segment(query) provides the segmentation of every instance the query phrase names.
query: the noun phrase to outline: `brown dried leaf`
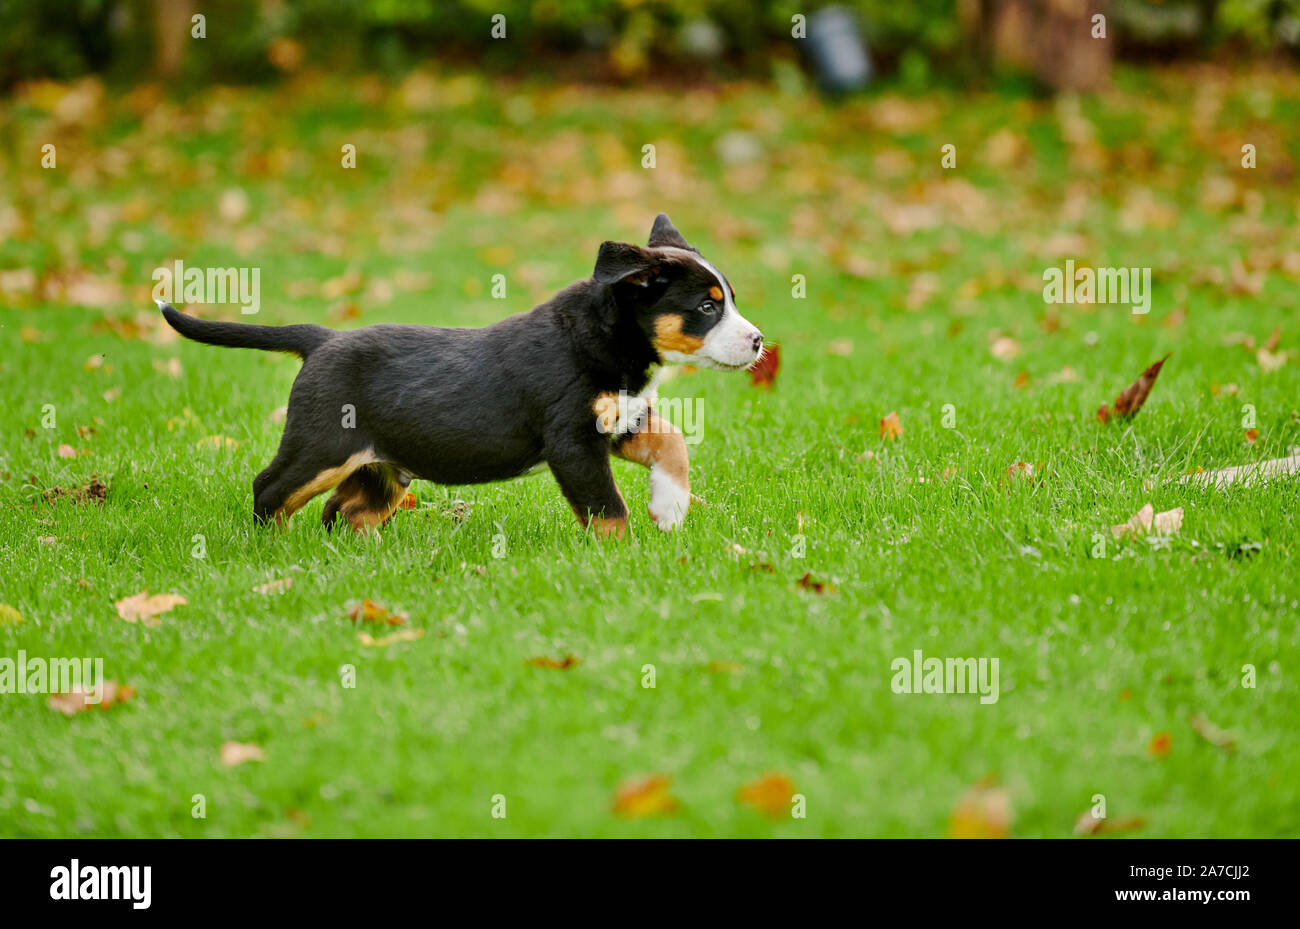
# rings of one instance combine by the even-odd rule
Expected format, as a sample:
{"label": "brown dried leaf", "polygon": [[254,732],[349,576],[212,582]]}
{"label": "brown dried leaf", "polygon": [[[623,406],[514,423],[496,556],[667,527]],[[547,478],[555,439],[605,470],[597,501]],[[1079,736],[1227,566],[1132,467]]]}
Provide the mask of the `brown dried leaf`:
{"label": "brown dried leaf", "polygon": [[[1137,380],[1117,396],[1109,415],[1119,418],[1126,418],[1135,415],[1146,401],[1163,365],[1172,353],[1168,354],[1147,368]],[[1099,410],[1099,417],[1104,423],[1106,419]]]}
{"label": "brown dried leaf", "polygon": [[526,664],[536,667],[558,670],[568,670],[580,663],[581,660],[570,654],[566,654],[564,658],[558,661],[547,656],[543,656],[527,659]]}
{"label": "brown dried leaf", "polygon": [[778,344],[773,343],[765,346],[759,359],[749,370],[752,386],[773,386],[780,367],[780,350]]}
{"label": "brown dried leaf", "polygon": [[366,597],[357,605],[351,608],[348,615],[353,621],[381,624],[396,626],[406,625],[407,617],[403,614],[392,613],[381,604]]}

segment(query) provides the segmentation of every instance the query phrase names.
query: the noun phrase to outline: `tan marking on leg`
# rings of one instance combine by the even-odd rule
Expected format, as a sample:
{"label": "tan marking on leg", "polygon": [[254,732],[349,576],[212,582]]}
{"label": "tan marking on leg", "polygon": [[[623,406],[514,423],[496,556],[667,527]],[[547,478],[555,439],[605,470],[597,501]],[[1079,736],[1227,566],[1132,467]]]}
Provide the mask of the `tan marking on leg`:
{"label": "tan marking on leg", "polygon": [[[571,507],[581,526],[585,529],[589,527],[594,535],[601,539],[611,536],[621,539],[626,535],[627,517],[610,517],[598,516],[590,518],[570,503]],[[622,492],[615,488],[621,502],[623,502]],[[626,506],[624,502],[624,510]]]}
{"label": "tan marking on leg", "polygon": [[593,411],[596,416],[599,428],[605,434],[613,433],[617,426],[619,415],[619,399],[617,393],[605,392],[597,396],[593,404]]}
{"label": "tan marking on leg", "polygon": [[660,351],[672,351],[684,354],[693,354],[701,348],[704,343],[702,339],[682,333],[683,317],[679,313],[667,313],[658,317],[655,322],[655,336],[652,343]]}
{"label": "tan marking on leg", "polygon": [[341,511],[354,531],[363,534],[384,524],[394,513],[405,496],[406,489],[397,478],[397,472],[389,465],[370,465],[357,472],[355,489],[341,507]]}
{"label": "tan marking on leg", "polygon": [[[647,507],[658,528],[669,530],[680,525],[692,498],[690,491],[688,450],[683,435],[673,424],[651,412],[644,430],[631,436],[619,444],[614,453],[619,457],[648,467],[651,471],[651,498]],[[664,484],[665,479],[676,487]]]}
{"label": "tan marking on leg", "polygon": [[321,471],[310,481],[290,494],[275,515],[278,521],[285,521],[315,496],[338,486],[360,467],[376,460],[373,450],[367,450],[352,455],[341,465]]}

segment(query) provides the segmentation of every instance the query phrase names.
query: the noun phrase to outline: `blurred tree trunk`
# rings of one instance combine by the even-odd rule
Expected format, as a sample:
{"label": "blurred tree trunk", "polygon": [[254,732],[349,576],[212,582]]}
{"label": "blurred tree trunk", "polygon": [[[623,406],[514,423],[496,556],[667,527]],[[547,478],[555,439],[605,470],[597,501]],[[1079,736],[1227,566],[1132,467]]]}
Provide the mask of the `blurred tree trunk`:
{"label": "blurred tree trunk", "polygon": [[1089,91],[1101,89],[1108,84],[1113,47],[1109,21],[1105,38],[1094,38],[1093,15],[1109,13],[1109,0],[984,0],[981,18],[988,50],[996,67],[1032,72],[1045,85],[1056,91]]}
{"label": "blurred tree trunk", "polygon": [[185,48],[191,37],[192,16],[195,12],[195,0],[154,0],[154,25],[156,40],[156,71],[160,77],[170,79],[175,77],[179,71]]}

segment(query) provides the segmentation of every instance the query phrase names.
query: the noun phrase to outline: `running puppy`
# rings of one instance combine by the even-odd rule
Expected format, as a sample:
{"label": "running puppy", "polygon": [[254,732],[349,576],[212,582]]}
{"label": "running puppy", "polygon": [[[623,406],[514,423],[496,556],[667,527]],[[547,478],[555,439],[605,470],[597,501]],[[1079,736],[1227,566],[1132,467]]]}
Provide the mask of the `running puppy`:
{"label": "running puppy", "polygon": [[736,310],[733,290],[724,276],[685,241],[664,213],[656,217],[647,247],[607,241],[601,245],[592,277],[570,284],[547,303],[479,330],[384,324],[343,332],[316,325],[260,326],[198,320],[159,302],[164,318],[183,336],[207,344],[295,353],[305,360],[290,393],[285,430],[275,458],[254,480],[254,517],[260,521],[284,521],[316,495],[333,490],[322,516],[327,527],[341,514],[359,532],[383,523],[393,514],[413,477],[445,484],[468,484],[512,478],[545,461],[582,525],[602,535],[624,535],[628,510],[611,474],[611,453],[650,468],[650,514],[661,530],[679,527],[691,502],[684,436],[652,411],[662,365],[680,363],[738,372],[755,363],[762,353],[762,334]]}

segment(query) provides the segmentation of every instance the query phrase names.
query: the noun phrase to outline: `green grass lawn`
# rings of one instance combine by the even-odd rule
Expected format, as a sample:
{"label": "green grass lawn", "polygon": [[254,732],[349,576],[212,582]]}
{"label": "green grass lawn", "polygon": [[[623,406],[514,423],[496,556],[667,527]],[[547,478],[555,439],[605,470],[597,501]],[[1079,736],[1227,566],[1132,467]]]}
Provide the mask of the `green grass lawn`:
{"label": "green grass lawn", "polygon": [[[505,84],[462,73],[301,82],[272,90],[218,88],[196,98],[39,85],[0,105],[0,384],[0,598],[26,621],[0,625],[0,656],[103,657],[104,674],[137,692],[112,710],[64,717],[40,695],[0,694],[0,835],[299,836],[941,836],[970,786],[995,779],[1015,836],[1065,836],[1102,793],[1111,819],[1143,818],[1134,835],[1277,836],[1300,832],[1298,479],[1218,490],[1178,483],[1188,473],[1283,456],[1300,442],[1300,137],[1300,82],[1293,75],[1197,73],[1120,74],[1113,92],[1075,104],[987,95],[871,96],[834,107],[756,86],[689,92]],[[584,536],[548,473],[472,488],[413,484],[419,502],[371,539],[322,529],[317,499],[282,534],[252,525],[251,480],[273,454],[296,359],[168,341],[149,299],[153,268],[172,265],[260,267],[262,322],[485,324],[528,308],[591,269],[601,239],[643,240],[660,209],[734,282],[742,311],[781,345],[782,370],[767,391],[740,375],[684,372],[662,390],[703,409],[703,442],[691,447],[693,490],[706,500],[673,535],[649,523],[645,471],[614,463],[633,518],[623,543]],[[1153,268],[1151,314],[1115,305],[1044,305],[1041,273],[1065,262]],[[927,656],[998,658],[1000,697],[895,694],[890,663],[919,649]],[[656,772],[670,777],[676,813],[627,819],[612,810],[620,784]],[[804,797],[806,818],[767,818],[737,800],[738,788],[776,771]],[[407,615],[420,638],[367,647],[346,612],[364,597]],[[1095,410],[1171,351],[1146,407],[1131,421],[1099,424]],[[1115,541],[1109,531],[1145,505],[1186,511],[1176,536]],[[114,602],[145,589],[187,598],[152,627],[120,620]],[[103,505],[45,496],[95,477],[109,485]],[[258,744],[264,759],[231,767],[220,760],[225,741]],[[1233,735],[1233,752],[1196,733],[1197,713]],[[1279,325],[1276,371],[1256,353]],[[895,410],[905,433],[881,439],[879,420]],[[579,662],[565,671],[527,663],[569,655]],[[283,577],[293,586],[270,596],[252,588]],[[942,145],[956,145],[957,168],[940,168]],[[57,146],[57,168],[39,167],[44,144]],[[1258,168],[1240,167],[1245,143],[1257,146]],[[339,166],[345,144],[357,146],[357,168]],[[239,320],[231,305],[199,311]]]}

